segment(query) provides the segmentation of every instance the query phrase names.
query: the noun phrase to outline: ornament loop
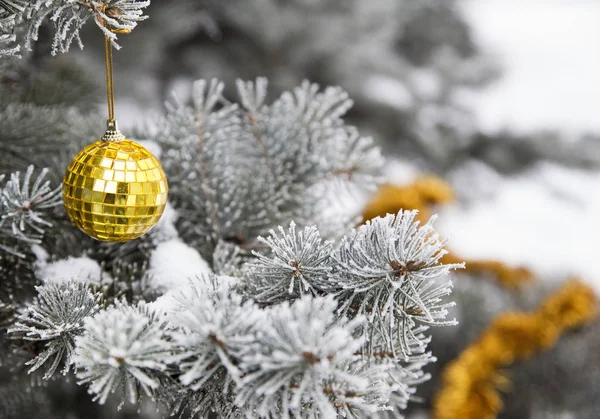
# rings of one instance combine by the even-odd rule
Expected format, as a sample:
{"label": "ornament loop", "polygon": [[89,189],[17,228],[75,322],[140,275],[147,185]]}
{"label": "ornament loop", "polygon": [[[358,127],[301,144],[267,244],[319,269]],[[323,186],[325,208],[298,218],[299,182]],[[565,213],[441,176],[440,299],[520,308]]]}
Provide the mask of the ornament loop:
{"label": "ornament loop", "polygon": [[121,141],[125,139],[125,137],[120,131],[116,120],[107,120],[107,128],[105,133],[100,140],[107,142],[117,142]]}
{"label": "ornament loop", "polygon": [[[118,28],[110,25],[107,19],[100,17],[99,21],[106,29],[115,34],[130,34],[132,30],[129,28]],[[117,7],[110,8],[108,4],[102,4],[99,9],[101,13],[105,14],[109,18],[117,18],[122,15],[122,11]]]}

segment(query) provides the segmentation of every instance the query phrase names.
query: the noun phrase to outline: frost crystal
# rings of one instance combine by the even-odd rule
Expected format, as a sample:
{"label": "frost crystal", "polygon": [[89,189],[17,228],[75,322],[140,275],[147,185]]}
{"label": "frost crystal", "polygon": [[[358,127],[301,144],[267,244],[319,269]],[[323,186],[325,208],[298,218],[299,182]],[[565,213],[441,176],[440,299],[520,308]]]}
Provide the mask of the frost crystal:
{"label": "frost crystal", "polygon": [[252,276],[253,296],[259,302],[275,302],[297,297],[306,293],[314,295],[321,289],[326,289],[328,282],[328,276],[332,269],[332,242],[322,240],[318,230],[314,226],[304,228],[301,232],[296,232],[296,225],[292,222],[287,232],[279,226],[279,236],[272,229],[268,238],[259,237],[259,242],[266,244],[272,252],[267,256],[254,251],[257,261],[248,265]]}
{"label": "frost crystal", "polygon": [[[421,228],[415,218],[417,211],[405,211],[396,216],[389,214],[384,218],[377,218],[360,227],[343,239],[336,255],[340,267],[333,278],[342,290],[340,294],[340,312],[348,314],[366,315],[373,326],[366,332],[369,336],[371,353],[377,342],[397,357],[397,348],[404,357],[411,355],[413,343],[422,346],[427,342],[413,329],[416,324],[433,325],[452,325],[454,321],[445,321],[448,310],[454,304],[444,302],[442,297],[451,294],[451,283],[438,284],[436,280],[445,275],[452,269],[461,268],[463,264],[445,265],[440,263],[440,259],[446,252],[432,226],[435,216]],[[395,341],[400,344],[398,349]]]}
{"label": "frost crystal", "polygon": [[[50,189],[50,182],[44,179],[49,170],[43,169],[31,185],[34,167],[29,165],[22,180],[19,172],[12,173],[10,179],[2,189],[0,185],[0,234],[9,235],[17,239],[33,243],[38,243],[39,239],[45,228],[50,227],[51,223],[44,219],[44,212],[61,204],[60,186],[55,189]],[[3,249],[9,251],[9,247]]]}
{"label": "frost crystal", "polygon": [[133,30],[138,22],[148,18],[143,15],[143,10],[150,4],[150,0],[32,0],[28,1],[20,0],[1,0],[0,5],[0,55],[18,55],[21,45],[13,45],[17,38],[18,29],[21,25],[28,26],[24,42],[26,48],[31,49],[32,42],[37,41],[39,29],[44,21],[49,20],[53,24],[55,31],[52,47],[52,53],[67,52],[74,40],[82,47],[80,36],[80,30],[91,16],[102,31],[112,40],[116,40],[116,35],[105,27],[105,22],[116,29],[128,31]]}
{"label": "frost crystal", "polygon": [[261,417],[311,417],[319,415],[323,417],[336,417],[338,409],[348,405],[360,405],[369,387],[369,380],[353,373],[352,367],[357,361],[363,341],[353,336],[364,320],[361,316],[349,321],[334,314],[336,303],[333,298],[303,298],[292,304],[284,303],[269,310],[270,327],[262,330],[260,351],[249,353],[242,359],[241,367],[248,372],[242,379],[242,386],[236,399],[237,404],[243,406],[246,412],[255,412]]}
{"label": "frost crystal", "polygon": [[76,339],[76,352],[73,359],[78,369],[77,376],[81,383],[90,383],[89,392],[95,395],[95,399],[103,405],[110,394],[121,388],[123,402],[127,396],[132,404],[138,400],[140,386],[146,394],[151,396],[160,383],[159,377],[171,358],[171,347],[164,338],[164,328],[144,306],[134,307],[118,303],[116,307],[112,307],[102,311],[85,321],[85,333]]}
{"label": "frost crystal", "polygon": [[50,378],[62,362],[64,362],[63,374],[67,373],[71,366],[75,338],[83,332],[85,319],[93,315],[99,310],[101,297],[99,293],[93,293],[88,286],[75,280],[61,283],[50,282],[36,288],[38,292],[38,296],[33,304],[28,307],[19,317],[17,322],[8,332],[27,341],[41,342],[45,343],[45,349],[35,358],[26,364],[32,365],[29,371],[31,373],[50,360],[50,364],[44,378]]}
{"label": "frost crystal", "polygon": [[252,351],[256,330],[264,321],[264,313],[250,302],[242,303],[241,295],[234,294],[223,278],[208,278],[194,282],[189,292],[176,298],[184,310],[175,311],[170,318],[172,325],[177,326],[169,335],[175,346],[182,349],[177,354],[180,369],[183,374],[179,377],[182,384],[198,391],[217,372],[224,369],[235,380],[239,380],[241,373],[235,361],[247,351]]}

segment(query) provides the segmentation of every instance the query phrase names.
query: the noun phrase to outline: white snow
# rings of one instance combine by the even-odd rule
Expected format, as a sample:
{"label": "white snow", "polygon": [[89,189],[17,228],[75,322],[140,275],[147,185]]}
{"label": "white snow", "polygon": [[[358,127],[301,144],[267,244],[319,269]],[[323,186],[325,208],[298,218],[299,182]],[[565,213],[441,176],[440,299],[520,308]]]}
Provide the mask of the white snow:
{"label": "white snow", "polygon": [[44,248],[37,244],[31,245],[31,249],[33,253],[36,257],[38,266],[42,266],[46,264],[49,257],[49,254]]}
{"label": "white snow", "polygon": [[189,280],[194,278],[201,277],[211,272],[209,265],[204,260],[196,250],[182,242],[180,239],[172,239],[159,244],[150,257],[149,272],[149,284],[154,288],[164,292],[176,290],[189,285]]}
{"label": "white snow", "polygon": [[175,224],[176,219],[177,221],[178,213],[172,206],[168,201],[163,213],[158,223],[155,227],[153,231],[157,240],[160,241],[165,241],[179,237]]}
{"label": "white snow", "polygon": [[388,158],[383,169],[383,174],[388,183],[401,186],[412,182],[421,174],[418,167],[411,162],[411,161],[398,158]]}
{"label": "white snow", "polygon": [[179,301],[181,295],[192,292],[191,287],[192,282],[201,279],[212,271],[206,261],[200,256],[198,252],[177,238],[174,238],[159,244],[150,257],[150,264],[148,272],[149,285],[158,291],[164,293],[153,302],[147,303],[149,307],[164,315],[169,315],[181,308]]}
{"label": "white snow", "polygon": [[84,256],[82,257],[71,257],[51,263],[47,263],[40,261],[37,273],[38,277],[44,280],[60,283],[66,282],[71,279],[75,279],[81,281],[95,283],[99,283],[104,279],[108,279],[107,274],[102,272],[100,265],[96,261]]}
{"label": "white snow", "polygon": [[442,88],[442,82],[437,72],[432,69],[422,68],[424,69],[416,69],[411,72],[410,76],[411,84],[415,89],[420,98],[424,100],[434,100],[438,98]]}
{"label": "white snow", "polygon": [[[599,249],[597,236],[600,231],[600,172],[589,172],[565,168],[554,164],[544,163],[536,166],[524,174],[510,178],[502,178],[494,175],[492,169],[473,166],[470,174],[471,182],[480,192],[462,205],[457,204],[440,208],[436,229],[449,239],[448,247],[467,258],[491,258],[530,267],[542,276],[556,278],[578,275],[591,282],[600,290],[600,264],[596,262]],[[464,186],[469,174],[464,173],[458,183]],[[486,191],[483,182],[477,180],[480,176],[490,181]]]}
{"label": "white snow", "polygon": [[412,107],[414,99],[411,93],[404,83],[396,79],[383,75],[374,75],[367,78],[364,82],[362,86],[365,95],[374,101],[402,110]]}
{"label": "white snow", "polygon": [[600,107],[600,49],[597,44],[600,39],[600,2],[591,0],[539,0],[533,1],[511,0],[463,0],[462,4],[465,15],[473,28],[476,39],[483,49],[496,55],[505,69],[503,77],[494,85],[474,96],[472,106],[483,129],[493,132],[504,127],[525,131],[554,128],[575,133],[585,130],[600,130],[600,119],[597,112]]}
{"label": "white snow", "polygon": [[157,312],[157,313],[168,316],[169,315],[183,309],[182,304],[178,301],[177,296],[179,292],[183,291],[182,289],[178,289],[176,293],[169,291],[159,297],[154,301],[146,304],[146,305]]}

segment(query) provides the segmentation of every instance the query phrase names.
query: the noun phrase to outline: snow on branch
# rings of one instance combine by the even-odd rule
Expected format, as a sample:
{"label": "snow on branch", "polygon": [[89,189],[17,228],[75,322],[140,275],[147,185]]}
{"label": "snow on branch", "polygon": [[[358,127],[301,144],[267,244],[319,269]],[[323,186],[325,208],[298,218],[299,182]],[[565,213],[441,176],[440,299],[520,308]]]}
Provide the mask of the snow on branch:
{"label": "snow on branch", "polygon": [[[80,45],[78,46],[83,47],[80,37],[80,30],[89,19],[93,18],[98,27],[112,40],[115,47],[120,48],[114,41],[118,38],[114,32],[127,33],[134,29],[138,22],[148,18],[143,13],[144,9],[150,4],[150,0],[33,0],[29,1],[21,0],[0,0],[0,55],[18,55],[23,42],[26,49],[31,50],[33,42],[37,41],[40,27],[47,20],[51,22],[55,31],[52,46],[52,54],[67,52],[74,41]],[[24,40],[20,41],[21,26],[26,26]],[[108,24],[114,31],[107,29]]]}
{"label": "snow on branch", "polygon": [[251,301],[243,302],[240,295],[233,293],[226,281],[217,282],[214,278],[196,281],[196,285],[192,285],[190,292],[179,297],[179,304],[184,308],[171,316],[171,321],[181,327],[170,332],[170,337],[175,346],[184,349],[178,352],[176,358],[179,362],[179,367],[183,374],[180,377],[181,383],[193,390],[198,390],[220,370],[224,369],[232,380],[238,381],[242,373],[236,363],[245,352],[253,351],[255,343],[252,339],[260,324],[264,323],[264,315],[262,311],[255,308]]}
{"label": "snow on branch", "polygon": [[364,319],[358,316],[351,320],[336,316],[335,309],[337,304],[333,297],[323,298],[302,298],[292,304],[284,303],[269,310],[270,326],[262,332],[260,350],[250,353],[242,359],[242,368],[248,372],[243,378],[236,402],[246,412],[254,412],[261,417],[345,417],[357,410],[376,411],[379,405],[386,402],[390,391],[381,380],[382,371],[366,368],[376,377],[367,377],[361,369],[360,349],[364,341],[354,333],[363,325]]}

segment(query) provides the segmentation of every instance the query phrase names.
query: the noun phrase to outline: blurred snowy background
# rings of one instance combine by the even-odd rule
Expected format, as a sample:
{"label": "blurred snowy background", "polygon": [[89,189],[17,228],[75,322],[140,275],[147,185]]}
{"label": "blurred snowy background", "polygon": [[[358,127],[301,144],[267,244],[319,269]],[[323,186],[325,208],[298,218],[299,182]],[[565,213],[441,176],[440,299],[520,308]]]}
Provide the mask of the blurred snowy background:
{"label": "blurred snowy background", "polygon": [[[600,159],[600,48],[600,2],[592,0],[536,0],[527,2],[492,0],[464,1],[461,5],[465,18],[472,28],[476,43],[496,58],[503,68],[503,75],[492,84],[473,95],[470,103],[481,131],[492,136],[508,131],[519,136],[539,136],[539,145],[551,153],[569,148],[586,156],[595,170],[584,170],[583,162],[573,164],[566,153],[552,162],[542,161],[531,165],[522,173],[501,177],[488,166],[471,162],[478,175],[472,177],[467,166],[452,174],[453,183],[467,194],[478,190],[481,198],[471,205],[442,211],[441,223],[456,249],[471,257],[497,257],[513,263],[528,265],[543,276],[578,274],[600,286],[600,266],[594,261],[598,248],[596,238],[600,228],[600,174],[597,170]],[[487,234],[497,239],[493,241],[483,239]]]}

